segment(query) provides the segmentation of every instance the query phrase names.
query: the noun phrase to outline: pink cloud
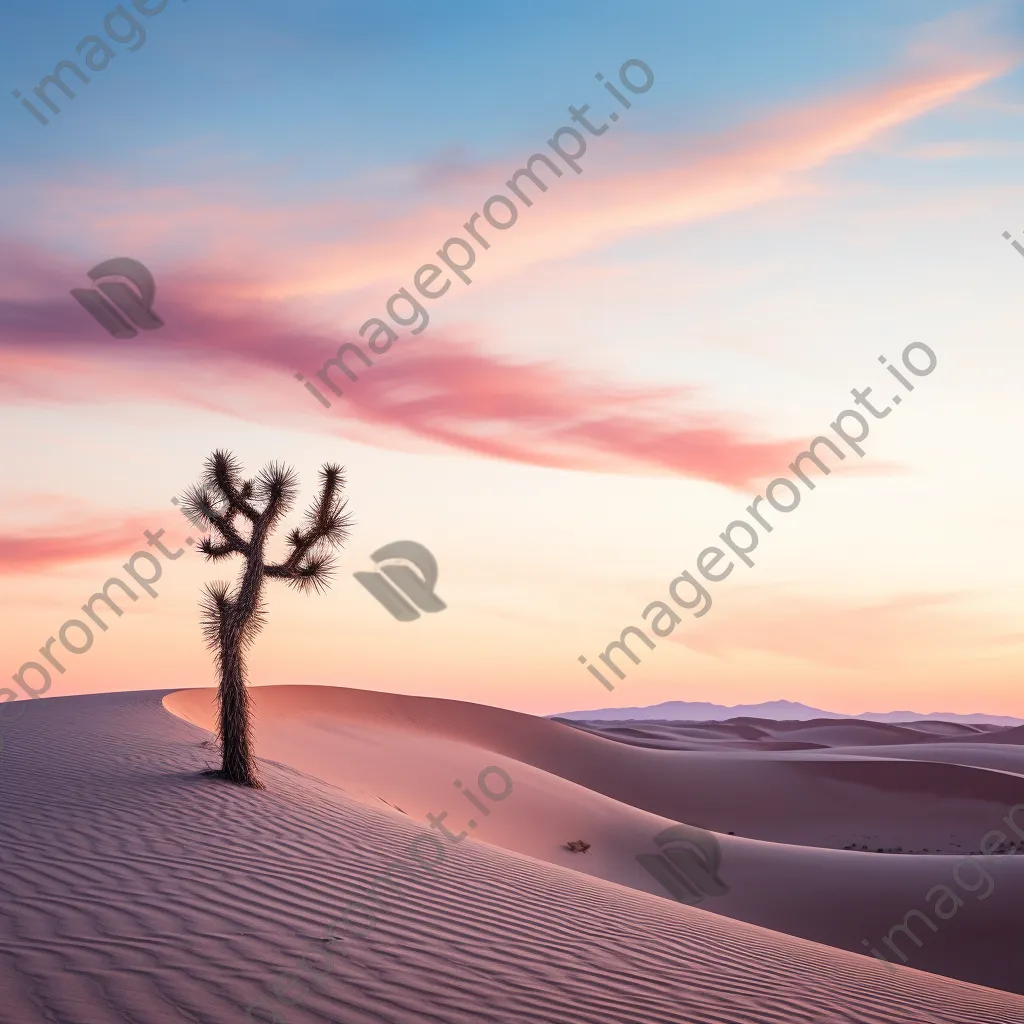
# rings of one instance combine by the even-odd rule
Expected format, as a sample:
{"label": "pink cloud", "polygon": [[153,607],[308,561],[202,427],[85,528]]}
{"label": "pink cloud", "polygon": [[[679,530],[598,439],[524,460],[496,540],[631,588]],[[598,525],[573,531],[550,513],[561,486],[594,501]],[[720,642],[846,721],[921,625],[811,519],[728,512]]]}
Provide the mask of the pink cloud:
{"label": "pink cloud", "polygon": [[447,343],[427,349],[412,348],[349,389],[351,407],[362,420],[400,427],[423,438],[479,454],[536,465],[634,473],[670,473],[736,487],[779,470],[798,449],[795,441],[753,439],[734,423],[738,417],[696,412],[690,389],[619,384],[595,379],[586,382],[582,375],[556,363],[519,363],[477,351],[471,345]]}
{"label": "pink cloud", "polygon": [[[643,474],[675,474],[736,486],[780,469],[798,449],[795,441],[751,438],[743,416],[700,409],[694,389],[620,383],[582,375],[578,370],[555,362],[530,363],[483,351],[477,345],[441,336],[404,336],[370,369],[349,359],[365,376],[346,386],[346,395],[324,410],[292,377],[300,365],[311,378],[316,367],[336,351],[338,340],[265,313],[217,313],[203,287],[190,283],[186,302],[183,286],[171,278],[164,285],[156,308],[168,326],[126,341],[109,337],[70,298],[0,301],[0,350],[6,350],[7,374],[0,388],[12,401],[138,399],[143,396],[228,413],[253,421],[282,423],[330,434],[358,432],[367,442],[399,447],[415,439],[470,453],[536,465]],[[18,260],[23,272],[42,256],[11,248],[5,258]],[[55,282],[48,295],[63,294]]]}
{"label": "pink cloud", "polygon": [[[381,216],[382,206],[344,198],[261,210],[211,194],[197,204],[192,190],[176,187],[151,188],[128,204],[123,188],[63,186],[42,205],[62,232],[86,219],[95,244],[130,251],[184,239],[207,247],[185,270],[161,274],[156,308],[169,326],[127,342],[109,339],[67,295],[67,287],[84,284],[80,269],[57,272],[51,255],[7,246],[0,269],[20,296],[0,303],[0,347],[8,351],[8,391],[12,399],[150,396],[255,420],[293,423],[326,433],[348,432],[372,443],[394,445],[415,439],[477,454],[546,466],[646,473],[672,473],[738,486],[783,469],[802,442],[752,438],[742,416],[699,410],[692,390],[581,379],[569,366],[516,361],[436,334],[403,338],[332,410],[322,410],[289,376],[300,368],[310,377],[344,338],[335,324],[318,329],[300,323],[280,300],[298,295],[329,294],[388,282],[388,289],[410,284],[411,275],[487,196],[466,199],[466,185],[497,189],[526,153],[503,167],[472,167],[457,153],[407,179],[435,199]],[[1011,60],[993,55],[963,67],[918,72],[900,80],[793,109],[697,144],[619,136],[599,163],[594,139],[588,173],[578,178],[568,170],[488,252],[479,254],[478,266],[487,274],[508,273],[523,265],[573,255],[626,235],[730,212],[805,188],[803,174],[957,98],[1008,70]],[[336,222],[350,230],[345,241],[320,241]],[[351,324],[382,313],[380,301]],[[124,218],[125,208],[148,210],[140,219]],[[456,301],[459,285],[442,301]]]}
{"label": "pink cloud", "polygon": [[114,556],[126,559],[138,548],[144,530],[151,528],[156,520],[152,517],[133,516],[114,523],[108,521],[79,522],[0,533],[0,575],[6,576],[38,573],[71,564],[82,563]]}

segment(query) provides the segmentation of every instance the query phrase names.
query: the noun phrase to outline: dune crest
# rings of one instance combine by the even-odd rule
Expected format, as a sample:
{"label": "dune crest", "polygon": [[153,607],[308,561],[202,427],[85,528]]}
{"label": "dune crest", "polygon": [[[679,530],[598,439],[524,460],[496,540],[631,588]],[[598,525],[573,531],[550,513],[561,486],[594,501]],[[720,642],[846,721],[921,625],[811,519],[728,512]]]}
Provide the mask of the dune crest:
{"label": "dune crest", "polygon": [[[253,690],[265,791],[249,790],[200,774],[213,761],[206,732],[179,717],[211,715],[212,690],[95,695],[31,702],[5,739],[0,934],[0,999],[4,1021],[39,1022],[232,1024],[250,1019],[303,1024],[563,1024],[760,1024],[772,1020],[826,1024],[1024,1024],[1024,997],[900,967],[728,918],[717,907],[750,902],[743,861],[786,846],[722,835],[719,874],[730,890],[694,908],[599,876],[595,867],[620,869],[631,849],[616,853],[625,838],[667,820],[514,757],[509,748],[563,739],[578,752],[631,750],[624,745],[495,709],[379,694],[283,687]],[[452,781],[476,788],[487,763],[505,768],[515,788],[480,824],[480,836],[454,845],[436,872],[408,873],[379,886],[385,865],[432,830],[399,800],[397,809],[382,802],[400,794],[464,825],[472,807]],[[533,844],[576,839],[579,825],[592,849],[556,863],[501,847],[520,814]],[[274,763],[287,743],[300,743],[317,765]],[[894,859],[813,849],[802,855],[876,864]],[[347,786],[313,777],[331,750]],[[395,749],[405,750],[406,772],[382,767]],[[656,760],[678,756],[636,748],[635,755]],[[800,897],[798,884],[778,899]]]}
{"label": "dune crest", "polygon": [[[515,780],[516,794],[471,832],[474,840],[665,899],[674,897],[640,862],[657,852],[652,838],[677,822],[712,832],[721,852],[721,872],[729,892],[700,901],[700,910],[866,955],[874,946],[889,961],[1019,993],[1024,985],[1006,952],[1024,908],[1024,858],[985,858],[997,898],[979,899],[955,885],[954,868],[1016,803],[1024,804],[1024,780],[1007,773],[942,761],[945,752],[962,761],[962,746],[930,732],[882,723],[830,721],[779,724],[756,719],[682,728],[658,723],[602,724],[593,729],[465,702],[330,687],[272,686],[254,688],[257,748],[261,755],[323,780],[368,805],[400,807],[413,821],[426,825],[431,814],[449,813],[453,831],[465,830],[474,811],[452,783],[473,780],[484,765],[495,762]],[[890,932],[913,908],[928,910],[925,894],[938,885],[952,885],[965,904],[934,933],[919,919],[912,933]],[[213,727],[212,691],[192,690],[167,695],[164,706],[205,728]],[[815,736],[810,750],[780,750],[774,745],[787,736]],[[653,750],[644,741],[650,728],[661,734],[668,746]],[[565,848],[580,837],[592,845],[582,857]],[[904,856],[877,856],[879,850],[900,850]],[[887,743],[900,754],[884,758]],[[825,744],[860,743],[857,749]],[[971,743],[972,754],[989,750]]]}

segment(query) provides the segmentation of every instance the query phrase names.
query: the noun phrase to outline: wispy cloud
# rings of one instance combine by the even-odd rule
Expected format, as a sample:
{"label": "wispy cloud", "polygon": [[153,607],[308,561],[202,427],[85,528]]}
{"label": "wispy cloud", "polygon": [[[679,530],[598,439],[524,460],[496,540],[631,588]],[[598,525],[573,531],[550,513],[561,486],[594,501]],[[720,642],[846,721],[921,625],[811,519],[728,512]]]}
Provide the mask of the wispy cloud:
{"label": "wispy cloud", "polygon": [[[336,196],[312,201],[277,203],[239,194],[237,185],[135,187],[119,182],[78,180],[45,187],[36,208],[44,210],[54,238],[65,236],[70,225],[113,251],[154,252],[166,247],[192,246],[191,273],[216,265],[225,288],[233,277],[234,298],[282,299],[303,296],[339,296],[376,287],[390,290],[408,284],[412,274],[450,235],[465,234],[460,225],[529,155],[518,151],[503,161],[474,164],[462,151],[444,154],[417,168],[381,170],[381,178],[395,187],[356,195],[350,183],[338,182]],[[724,133],[698,138],[607,134],[592,142],[579,177],[563,166],[561,179],[541,168],[550,190],[536,199],[512,230],[500,235],[478,261],[476,273],[488,281],[535,263],[570,257],[630,235],[719,216],[808,190],[807,174],[840,157],[868,147],[889,132],[969,94],[1008,71],[1017,59],[1002,52],[942,60],[929,48],[932,66],[765,116]]]}
{"label": "wispy cloud", "polygon": [[0,576],[33,574],[70,565],[116,556],[124,560],[137,548],[144,529],[151,528],[155,519],[136,515],[113,523],[109,521],[75,522],[61,525],[0,532]]}
{"label": "wispy cloud", "polygon": [[[49,253],[9,244],[0,259],[0,280],[10,298],[0,301],[0,347],[6,351],[8,379],[0,384],[13,400],[143,396],[333,434],[356,424],[370,443],[398,446],[413,438],[465,452],[545,466],[640,473],[673,473],[740,487],[779,469],[793,454],[795,440],[761,439],[743,414],[702,408],[695,391],[583,378],[565,364],[516,361],[432,328],[414,339],[407,335],[327,412],[290,378],[297,368],[311,375],[360,322],[383,311],[369,307],[344,330],[316,325],[284,300],[302,296],[344,296],[372,285],[393,289],[410,283],[411,275],[525,155],[484,167],[455,152],[398,180],[404,201],[390,214],[378,203],[342,198],[312,203],[248,204],[214,185],[199,202],[192,187],[149,188],[132,203],[121,186],[62,185],[46,189],[42,208],[62,235],[81,227],[107,252],[147,253],[188,237],[193,256],[175,272],[160,272],[157,308],[168,325],[158,333],[125,342],[109,338],[66,295],[83,277]],[[495,275],[594,249],[618,238],[728,213],[807,188],[806,174],[976,89],[1011,67],[1011,58],[998,54],[939,64],[874,86],[783,111],[711,139],[621,137],[584,158],[585,175],[566,173],[478,260],[482,274]],[[456,302],[458,283],[443,301]]]}
{"label": "wispy cloud", "polygon": [[[34,299],[0,300],[0,350],[5,350],[8,372],[0,387],[13,400],[151,399],[193,405],[255,421],[284,423],[327,434],[348,433],[352,423],[362,425],[362,439],[389,447],[402,435],[470,453],[535,465],[640,474],[675,474],[737,486],[777,470],[794,452],[794,440],[757,438],[745,415],[706,409],[694,388],[615,383],[553,361],[531,363],[484,351],[476,344],[439,334],[403,339],[360,379],[346,388],[346,395],[326,411],[291,377],[297,366],[316,367],[336,349],[338,341],[267,314],[215,312],[201,285],[188,288],[188,296],[202,304],[184,303],[173,279],[159,308],[168,326],[143,338],[119,341],[96,327],[72,300]],[[19,253],[23,273],[33,254]],[[49,294],[61,294],[55,283]]]}
{"label": "wispy cloud", "polygon": [[686,389],[620,384],[598,379],[586,380],[580,373],[554,363],[522,363],[486,354],[466,344],[448,344],[428,350],[412,349],[351,390],[353,407],[363,420],[400,427],[424,438],[476,453],[535,465],[637,473],[669,473],[738,487],[779,469],[796,449],[793,441],[756,439],[737,425],[747,418],[695,411],[694,393]]}

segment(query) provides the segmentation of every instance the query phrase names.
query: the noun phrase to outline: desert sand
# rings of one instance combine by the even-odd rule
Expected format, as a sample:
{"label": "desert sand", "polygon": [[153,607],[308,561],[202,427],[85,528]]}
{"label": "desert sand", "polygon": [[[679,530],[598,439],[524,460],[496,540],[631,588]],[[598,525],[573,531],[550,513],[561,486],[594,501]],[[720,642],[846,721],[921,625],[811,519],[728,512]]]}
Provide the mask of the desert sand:
{"label": "desert sand", "polygon": [[[838,722],[776,723],[749,720],[697,726],[631,723],[631,731],[566,724],[473,704],[328,687],[254,687],[256,748],[267,790],[243,790],[201,773],[215,763],[213,689],[51,698],[0,710],[3,845],[0,926],[0,1018],[4,1024],[280,1020],[293,1024],[596,1022],[716,1024],[1024,1024],[1024,995],[1017,928],[1024,912],[1024,856],[975,857],[993,881],[988,899],[955,886],[952,868],[1024,798],[1024,748],[1014,730]],[[634,860],[662,829],[679,822],[713,830],[722,850],[719,874],[729,891],[692,907],[678,903]],[[913,909],[930,910],[924,896],[934,885],[950,885],[963,904],[917,947],[902,940],[910,966],[890,966],[861,953]],[[439,838],[445,852],[434,868],[381,875]],[[512,788],[480,812],[463,791],[481,796],[481,771],[484,785],[502,793],[501,772]],[[851,844],[918,851],[889,855],[842,848]],[[457,843],[428,826],[428,815],[444,822]],[[576,838],[592,844],[583,855],[564,848]]]}

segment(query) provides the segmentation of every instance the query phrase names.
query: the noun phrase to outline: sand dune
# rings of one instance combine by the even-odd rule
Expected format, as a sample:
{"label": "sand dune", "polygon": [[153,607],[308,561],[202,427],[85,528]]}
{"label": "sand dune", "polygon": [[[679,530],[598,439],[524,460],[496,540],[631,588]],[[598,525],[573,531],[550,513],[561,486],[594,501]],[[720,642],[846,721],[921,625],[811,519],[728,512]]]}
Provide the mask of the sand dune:
{"label": "sand dune", "polygon": [[[620,743],[560,723],[478,705],[335,688],[271,687],[257,689],[259,748],[268,755],[366,797],[368,779],[376,780],[377,794],[422,822],[440,793],[467,774],[465,747],[508,757],[524,780],[520,799],[510,801],[482,838],[501,847],[664,897],[664,890],[638,866],[633,856],[647,848],[648,838],[672,822],[684,822],[718,832],[732,892],[705,904],[712,912],[860,952],[883,937],[913,907],[928,909],[924,896],[934,885],[949,884],[956,860],[932,853],[967,854],[1024,796],[1024,779],[952,764],[878,758],[875,744],[870,758],[830,751],[812,754],[652,750]],[[1024,857],[985,860],[999,895],[971,902],[919,949],[907,938],[903,952],[913,966],[984,984],[1024,991],[1015,963],[1006,955],[1018,915],[1024,912]],[[802,722],[799,734],[837,729],[836,737],[907,739],[908,729],[884,723]],[[210,693],[190,691],[167,697],[168,707],[207,727],[214,725]],[[872,856],[842,849],[850,845],[929,852],[929,856]],[[739,721],[736,732],[771,736],[775,723]],[[562,849],[565,841],[578,836],[593,844],[585,858]],[[417,779],[409,780],[405,757],[425,766]]]}
{"label": "sand dune", "polygon": [[[925,803],[951,824],[1005,813],[1013,776],[946,764],[798,754],[651,750],[605,739],[558,723],[471,704],[316,687],[256,688],[257,744],[269,790],[246,792],[198,773],[213,757],[200,726],[212,725],[211,690],[56,698],[31,703],[4,735],[0,1020],[82,1022],[246,1021],[246,1006],[259,999],[289,1024],[395,1022],[686,1022],[690,1024],[954,1024],[1024,1023],[1024,998],[785,935],[817,930],[816,939],[852,947],[883,932],[945,874],[956,858],[870,855],[823,848],[832,817],[815,826],[809,810],[797,831],[818,831],[818,845],[721,835],[722,873],[731,890],[694,908],[672,902],[633,860],[656,832],[675,821],[710,824],[665,811],[716,808],[719,789],[734,813],[756,826],[766,799],[787,815],[805,800],[845,799],[864,817]],[[1024,858],[984,858],[996,884],[990,900],[969,902],[913,955],[911,964],[1010,988]],[[455,835],[479,818],[470,838],[451,844],[435,871],[410,871],[380,888],[373,927],[356,913],[339,923],[344,906],[369,907],[372,883],[415,842],[437,835],[423,821],[444,811]],[[483,815],[464,797],[489,765],[506,772],[514,788]],[[290,984],[296,1004],[285,1006],[268,993],[275,978],[291,977],[303,955],[320,969]],[[593,844],[583,856],[559,848],[577,836]],[[1001,935],[1003,968],[983,969]],[[330,952],[321,940],[332,922],[339,937]],[[744,802],[741,791],[765,780]]]}
{"label": "sand dune", "polygon": [[880,723],[855,719],[824,719],[791,721],[738,718],[722,722],[697,723],[693,722],[632,721],[628,723],[576,720],[567,723],[593,734],[642,742],[646,738],[673,741],[677,749],[696,749],[714,745],[724,749],[727,745],[739,749],[750,749],[752,740],[763,750],[783,741],[800,742],[816,746],[884,745],[896,743],[931,743],[936,741],[957,739],[974,742],[1009,744],[1024,744],[1024,733],[1015,728],[967,725],[931,721],[908,724]]}

